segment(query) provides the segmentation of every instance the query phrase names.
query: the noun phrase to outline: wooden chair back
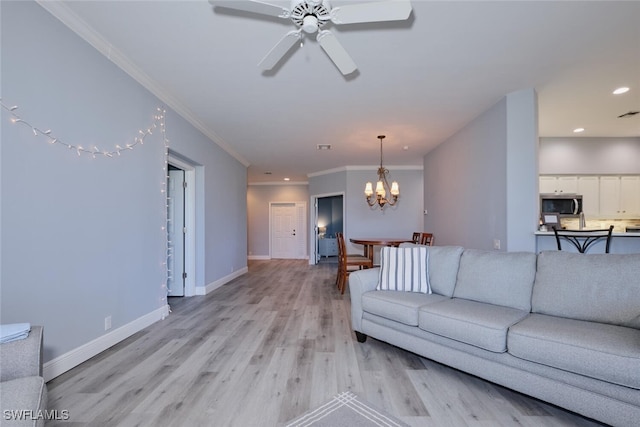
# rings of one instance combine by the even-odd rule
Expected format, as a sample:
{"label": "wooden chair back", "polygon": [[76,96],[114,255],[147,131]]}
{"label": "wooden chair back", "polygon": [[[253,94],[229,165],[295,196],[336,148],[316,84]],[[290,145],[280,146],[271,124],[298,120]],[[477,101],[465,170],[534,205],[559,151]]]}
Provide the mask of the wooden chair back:
{"label": "wooden chair back", "polygon": [[434,237],[432,233],[421,233],[420,240],[420,244],[423,245],[433,246],[434,244]]}

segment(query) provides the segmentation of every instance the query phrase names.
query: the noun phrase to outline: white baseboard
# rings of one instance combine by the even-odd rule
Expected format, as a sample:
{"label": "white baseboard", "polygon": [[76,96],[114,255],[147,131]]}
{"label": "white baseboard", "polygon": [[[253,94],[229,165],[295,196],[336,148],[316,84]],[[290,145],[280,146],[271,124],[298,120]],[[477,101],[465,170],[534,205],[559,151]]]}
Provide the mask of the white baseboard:
{"label": "white baseboard", "polygon": [[141,330],[160,320],[163,320],[169,314],[169,306],[165,305],[127,324],[72,350],[52,360],[45,363],[43,367],[43,375],[46,382],[68,371]]}
{"label": "white baseboard", "polygon": [[236,278],[248,272],[248,268],[246,266],[242,268],[205,286],[196,287],[196,295],[205,295]]}
{"label": "white baseboard", "polygon": [[248,255],[248,260],[269,260],[272,258],[268,255],[250,255],[249,257]]}

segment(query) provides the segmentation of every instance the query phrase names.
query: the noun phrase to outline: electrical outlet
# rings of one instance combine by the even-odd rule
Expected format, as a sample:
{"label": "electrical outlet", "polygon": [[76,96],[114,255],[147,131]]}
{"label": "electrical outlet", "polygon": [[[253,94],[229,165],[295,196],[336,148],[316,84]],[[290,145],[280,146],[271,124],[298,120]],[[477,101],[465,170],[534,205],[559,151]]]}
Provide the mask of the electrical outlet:
{"label": "electrical outlet", "polygon": [[499,250],[501,246],[501,241],[498,239],[494,239],[493,242],[493,247],[495,250]]}
{"label": "electrical outlet", "polygon": [[109,314],[109,316],[105,317],[104,324],[105,331],[111,329],[112,325],[112,318]]}

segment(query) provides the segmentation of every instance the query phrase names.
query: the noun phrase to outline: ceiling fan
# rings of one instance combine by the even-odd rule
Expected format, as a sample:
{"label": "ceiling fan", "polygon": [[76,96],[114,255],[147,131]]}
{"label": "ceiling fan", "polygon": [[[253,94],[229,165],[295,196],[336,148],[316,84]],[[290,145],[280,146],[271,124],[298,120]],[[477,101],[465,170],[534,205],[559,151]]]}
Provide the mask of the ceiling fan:
{"label": "ceiling fan", "polygon": [[344,75],[354,72],[357,68],[356,64],[331,31],[321,29],[330,22],[336,25],[359,23],[407,20],[412,10],[410,0],[392,0],[351,4],[342,6],[332,7],[329,0],[291,0],[291,9],[259,1],[236,1],[210,0],[211,5],[227,8],[251,12],[290,20],[299,28],[289,32],[271,49],[258,65],[264,70],[271,70],[303,37],[302,31],[308,34],[317,33],[316,39],[325,52]]}

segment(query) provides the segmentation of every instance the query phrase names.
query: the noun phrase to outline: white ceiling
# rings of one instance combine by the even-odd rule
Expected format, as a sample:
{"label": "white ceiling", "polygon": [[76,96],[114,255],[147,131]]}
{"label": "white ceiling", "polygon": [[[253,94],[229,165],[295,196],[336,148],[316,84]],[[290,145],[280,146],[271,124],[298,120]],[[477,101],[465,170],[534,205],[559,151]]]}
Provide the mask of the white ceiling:
{"label": "white ceiling", "polygon": [[[640,136],[640,114],[619,120],[617,116],[640,108],[640,1],[585,1],[412,1],[413,11],[408,21],[329,26],[359,67],[356,73],[342,76],[312,36],[270,72],[262,72],[256,65],[284,34],[294,28],[291,21],[211,6],[207,1],[73,1],[40,3],[131,74],[173,108],[248,166],[249,182],[279,181],[288,176],[293,181],[306,181],[308,174],[341,167],[379,164],[379,134],[385,134],[384,166],[422,165],[422,156],[510,92],[535,87],[539,97],[539,136],[574,136],[573,128],[586,127],[583,137]],[[627,94],[615,96],[610,93],[620,85],[632,88]],[[317,144],[331,144],[331,151],[317,151]],[[288,8],[289,1],[273,1]],[[334,0],[333,5],[354,3]]]}

